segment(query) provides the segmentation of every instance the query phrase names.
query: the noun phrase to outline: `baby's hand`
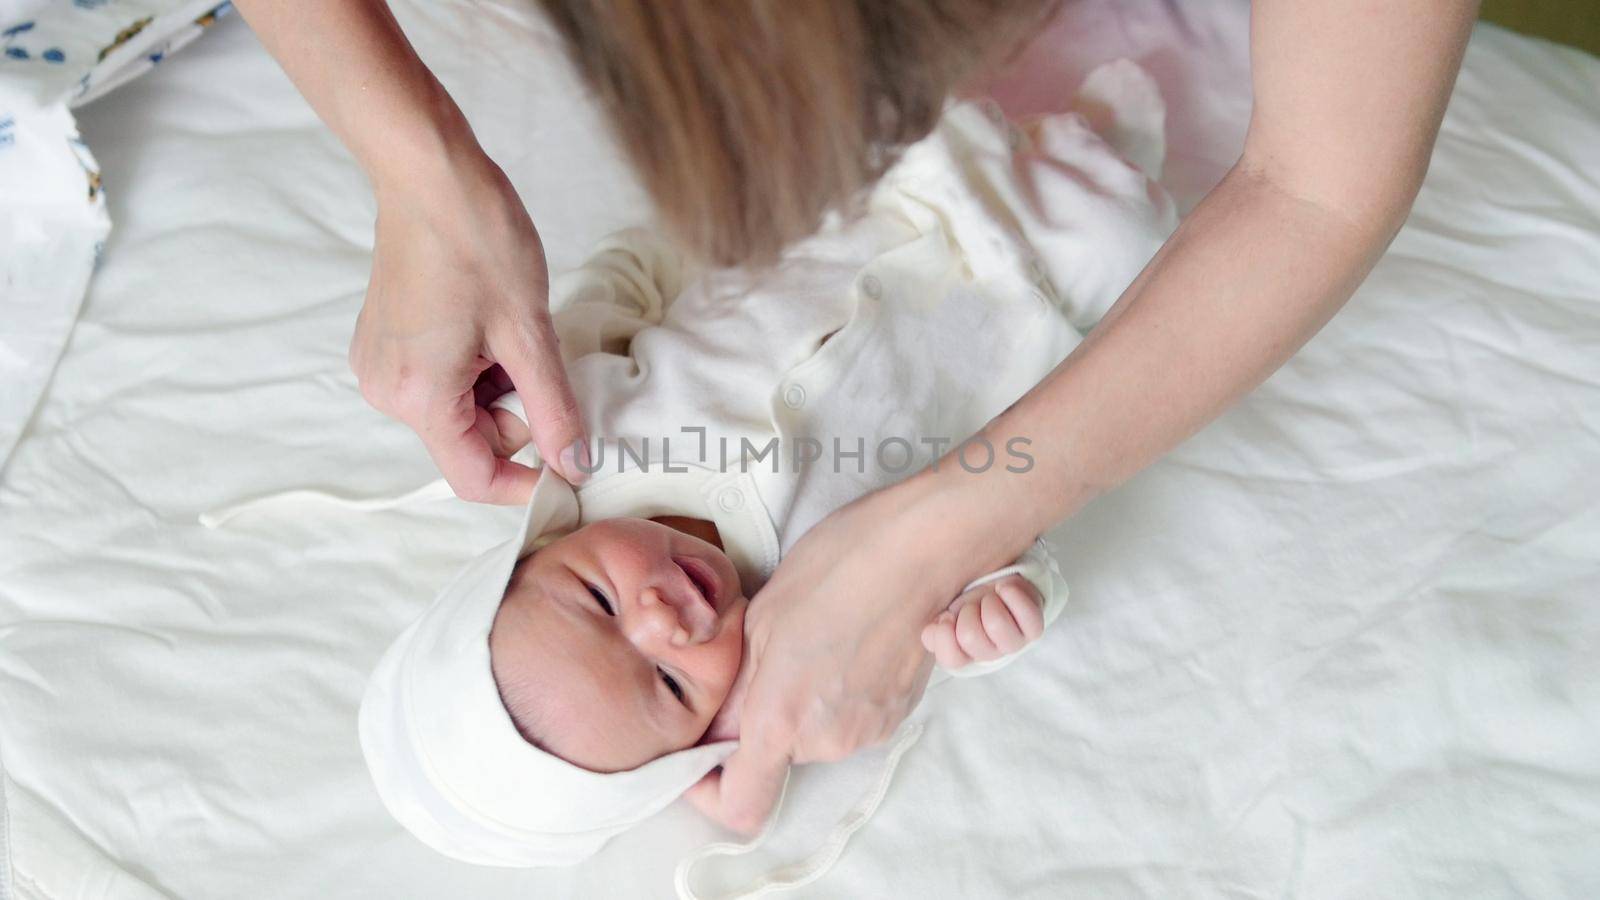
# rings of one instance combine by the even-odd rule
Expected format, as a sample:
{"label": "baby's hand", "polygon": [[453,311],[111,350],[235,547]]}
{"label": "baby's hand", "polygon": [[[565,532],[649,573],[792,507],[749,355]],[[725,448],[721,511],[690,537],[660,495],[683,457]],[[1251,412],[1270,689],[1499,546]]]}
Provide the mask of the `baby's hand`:
{"label": "baby's hand", "polygon": [[921,632],[922,643],[944,669],[952,671],[974,662],[987,662],[1015,652],[1041,635],[1044,629],[1042,597],[1034,585],[1022,576],[1013,574],[994,582],[979,586],[963,594]]}

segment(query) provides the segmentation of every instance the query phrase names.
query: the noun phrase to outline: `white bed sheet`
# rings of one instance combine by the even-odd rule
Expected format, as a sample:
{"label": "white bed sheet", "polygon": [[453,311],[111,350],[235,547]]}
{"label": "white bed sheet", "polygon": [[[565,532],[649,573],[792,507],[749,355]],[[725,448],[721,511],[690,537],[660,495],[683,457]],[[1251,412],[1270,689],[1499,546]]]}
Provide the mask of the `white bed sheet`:
{"label": "white bed sheet", "polygon": [[[877,816],[810,896],[1600,896],[1600,204],[1600,60],[1484,27],[1475,36],[1427,186],[1405,231],[1343,315],[1241,407],[1057,532],[1075,601],[1038,653],[999,676],[951,685]],[[116,227],[66,355],[0,482],[0,844],[16,897],[663,896],[673,858],[713,832],[677,807],[574,871],[512,872],[463,866],[432,854],[390,822],[366,781],[353,716],[370,665],[452,568],[506,527],[508,512],[447,503],[378,514],[343,513],[203,530],[198,513],[269,491],[311,486],[359,495],[399,492],[434,476],[414,438],[361,404],[343,354],[365,281],[373,207],[362,177],[236,20],[80,116],[104,170]],[[556,267],[573,264],[601,233],[643,220],[646,207],[563,68],[524,44],[532,24],[508,4],[409,2],[399,11],[532,207]],[[1064,81],[1106,56],[1133,55],[1159,76],[1172,108],[1169,184],[1191,204],[1235,153],[1248,105],[1242,4],[1078,3],[1058,27]],[[1054,89],[1037,83],[1004,87],[1016,109],[1048,106]]]}

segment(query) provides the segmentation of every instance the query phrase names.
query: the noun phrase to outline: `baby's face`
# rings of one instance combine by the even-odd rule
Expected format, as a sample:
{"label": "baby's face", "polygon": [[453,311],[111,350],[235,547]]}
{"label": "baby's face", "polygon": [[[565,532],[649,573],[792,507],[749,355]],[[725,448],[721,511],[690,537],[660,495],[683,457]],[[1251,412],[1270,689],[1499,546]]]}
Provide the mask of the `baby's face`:
{"label": "baby's face", "polygon": [[729,694],[742,660],[745,605],[736,569],[716,546],[659,523],[643,519],[619,518],[593,523],[548,545],[523,561],[514,573],[490,634],[492,670],[506,705],[522,732],[545,750],[582,767],[598,772],[621,771],[698,743]]}

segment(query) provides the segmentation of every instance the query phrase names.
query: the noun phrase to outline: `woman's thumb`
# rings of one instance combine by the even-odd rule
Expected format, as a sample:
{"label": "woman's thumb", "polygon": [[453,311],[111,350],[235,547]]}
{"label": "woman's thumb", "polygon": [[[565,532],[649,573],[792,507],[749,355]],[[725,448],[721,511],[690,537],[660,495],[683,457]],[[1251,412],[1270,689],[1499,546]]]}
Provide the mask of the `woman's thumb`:
{"label": "woman's thumb", "polygon": [[563,365],[553,331],[546,325],[542,332],[505,351],[491,346],[495,361],[505,370],[522,401],[534,444],[545,462],[552,465],[569,483],[582,484],[593,470],[580,410]]}

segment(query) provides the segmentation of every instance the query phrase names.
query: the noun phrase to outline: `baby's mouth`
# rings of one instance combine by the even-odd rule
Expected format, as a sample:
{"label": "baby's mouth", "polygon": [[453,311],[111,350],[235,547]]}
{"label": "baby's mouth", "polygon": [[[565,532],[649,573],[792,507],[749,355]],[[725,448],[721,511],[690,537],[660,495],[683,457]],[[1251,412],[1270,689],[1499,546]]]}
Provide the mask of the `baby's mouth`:
{"label": "baby's mouth", "polygon": [[673,557],[673,561],[685,575],[713,614],[720,612],[720,580],[713,568],[702,560],[691,557]]}

